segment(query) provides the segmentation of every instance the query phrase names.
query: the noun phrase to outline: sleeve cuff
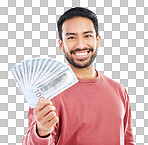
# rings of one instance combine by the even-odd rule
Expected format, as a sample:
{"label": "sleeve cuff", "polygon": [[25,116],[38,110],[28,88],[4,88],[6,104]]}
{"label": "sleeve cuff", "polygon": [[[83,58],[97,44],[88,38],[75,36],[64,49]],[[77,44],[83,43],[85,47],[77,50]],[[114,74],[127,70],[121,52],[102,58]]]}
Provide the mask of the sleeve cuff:
{"label": "sleeve cuff", "polygon": [[40,144],[44,145],[45,144],[46,145],[52,143],[53,138],[51,134],[47,137],[43,138],[42,138],[39,136],[38,135],[36,131],[36,123],[35,123],[32,128],[32,138],[33,142],[37,145],[42,145]]}

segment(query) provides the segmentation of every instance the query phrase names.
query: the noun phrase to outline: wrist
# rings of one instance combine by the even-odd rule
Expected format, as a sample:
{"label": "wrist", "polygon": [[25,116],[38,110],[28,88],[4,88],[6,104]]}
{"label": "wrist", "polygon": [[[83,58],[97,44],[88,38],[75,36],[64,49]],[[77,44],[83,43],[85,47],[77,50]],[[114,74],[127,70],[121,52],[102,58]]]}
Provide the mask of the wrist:
{"label": "wrist", "polygon": [[36,132],[39,137],[44,138],[51,136],[50,135],[50,133],[45,132],[40,130],[40,129],[37,128],[37,123],[36,125]]}

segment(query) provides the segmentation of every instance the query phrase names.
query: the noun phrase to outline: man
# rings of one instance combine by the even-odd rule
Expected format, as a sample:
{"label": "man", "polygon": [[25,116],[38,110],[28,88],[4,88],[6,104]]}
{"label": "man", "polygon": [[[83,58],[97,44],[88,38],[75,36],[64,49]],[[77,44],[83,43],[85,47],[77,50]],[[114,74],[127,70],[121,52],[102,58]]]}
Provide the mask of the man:
{"label": "man", "polygon": [[85,8],[78,7],[70,9],[66,12],[60,17],[58,21],[59,42],[59,48],[63,51],[67,61],[67,63],[72,69],[79,81],[79,82],[50,100],[40,100],[37,105],[35,109],[29,108],[28,120],[29,122],[29,130],[27,134],[23,140],[23,145],[134,145],[134,137],[132,131],[132,126],[131,109],[128,95],[125,88],[119,83],[114,81],[102,74],[94,68],[93,62],[97,54],[98,47],[100,46],[100,42],[101,38],[98,32],[98,21],[96,15],[92,12]]}

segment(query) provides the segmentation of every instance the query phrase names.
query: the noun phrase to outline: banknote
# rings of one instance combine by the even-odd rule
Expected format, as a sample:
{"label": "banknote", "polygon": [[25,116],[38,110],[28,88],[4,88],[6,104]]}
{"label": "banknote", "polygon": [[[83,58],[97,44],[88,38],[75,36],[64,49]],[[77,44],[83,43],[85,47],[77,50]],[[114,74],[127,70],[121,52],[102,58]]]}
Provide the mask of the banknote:
{"label": "banknote", "polygon": [[51,99],[67,89],[71,87],[78,82],[78,80],[71,68],[71,67],[53,58],[44,58],[36,57],[38,58],[33,58],[25,60],[22,60],[20,64],[16,64],[11,70],[11,72],[20,90],[29,104],[31,108],[37,107],[36,106],[37,102],[41,99]]}
{"label": "banknote", "polygon": [[22,87],[22,84],[17,72],[16,67],[15,65],[12,70],[11,68],[11,72],[16,82],[20,89],[20,90],[22,93],[23,95],[25,92],[25,88]]}
{"label": "banknote", "polygon": [[[34,89],[37,90],[37,89],[40,90],[45,98],[50,99],[54,97],[54,95],[56,95],[67,89],[67,87],[69,87],[73,85],[77,82],[77,79],[72,71],[68,68],[67,67],[64,71],[56,75],[58,76],[54,77],[50,78],[52,79],[48,78],[50,79],[48,80],[44,83],[40,85],[39,85]],[[32,93],[34,91],[33,89]]]}
{"label": "banknote", "polygon": [[49,72],[48,72],[48,68],[52,67],[54,64],[54,59],[50,59],[50,57],[47,61],[46,63],[45,61],[45,65],[43,64],[44,65],[42,69],[40,70],[39,75],[38,75],[36,80],[35,81],[32,85],[33,86],[37,85],[35,84],[42,81],[42,79],[46,74],[46,72],[51,73]]}

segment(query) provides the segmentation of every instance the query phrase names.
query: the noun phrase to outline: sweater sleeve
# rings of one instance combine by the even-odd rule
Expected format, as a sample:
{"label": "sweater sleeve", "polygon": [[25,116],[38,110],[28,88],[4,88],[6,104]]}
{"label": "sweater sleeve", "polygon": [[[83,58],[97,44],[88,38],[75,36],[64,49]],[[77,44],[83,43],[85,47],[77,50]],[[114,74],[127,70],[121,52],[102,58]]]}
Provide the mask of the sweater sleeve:
{"label": "sweater sleeve", "polygon": [[129,97],[125,88],[125,94],[126,104],[125,109],[124,124],[124,131],[125,145],[135,145],[134,136],[132,132],[132,122],[131,109]]}
{"label": "sweater sleeve", "polygon": [[55,137],[56,133],[54,129],[53,133],[51,133],[48,137],[44,138],[39,137],[36,131],[36,123],[33,112],[33,109],[29,108],[28,117],[28,121],[29,129],[27,133],[24,137],[22,141],[22,145],[55,145],[55,139],[56,135]]}

